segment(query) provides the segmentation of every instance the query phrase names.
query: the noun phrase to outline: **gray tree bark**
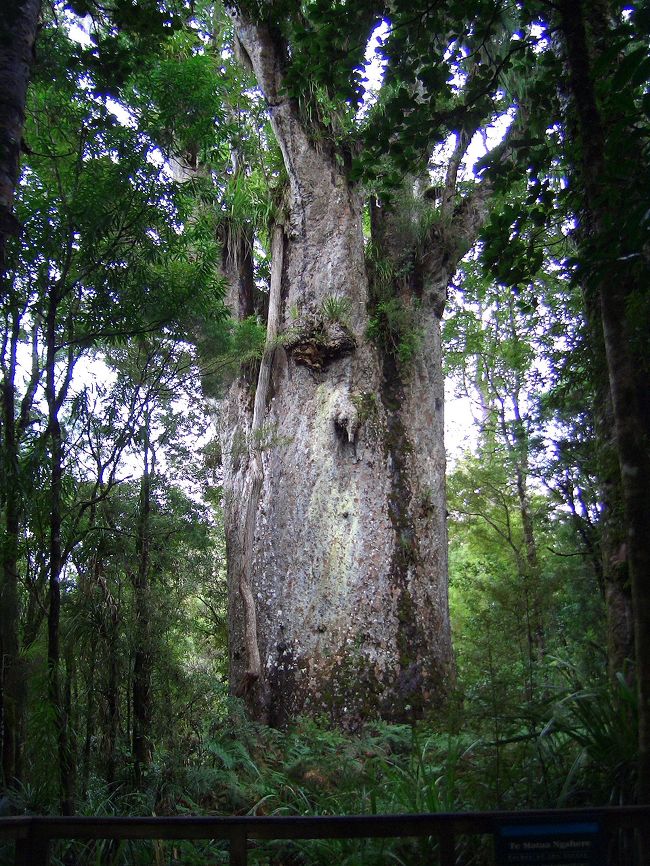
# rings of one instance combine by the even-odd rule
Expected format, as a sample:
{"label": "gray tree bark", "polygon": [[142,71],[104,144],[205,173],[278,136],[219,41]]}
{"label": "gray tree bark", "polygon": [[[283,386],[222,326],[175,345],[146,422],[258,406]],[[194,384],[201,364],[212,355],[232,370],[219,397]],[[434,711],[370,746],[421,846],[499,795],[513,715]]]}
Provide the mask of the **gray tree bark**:
{"label": "gray tree bark", "polygon": [[[361,190],[350,182],[330,146],[314,144],[294,102],[282,92],[281,51],[266,27],[234,15],[237,34],[264,94],[291,185],[285,225],[275,233],[267,345],[256,383],[238,378],[223,403],[221,417],[226,535],[228,556],[231,688],[243,697],[254,717],[277,726],[303,713],[322,716],[353,729],[372,717],[407,721],[440,704],[455,679],[447,596],[447,549],[440,323],[447,285],[486,212],[481,199],[450,208],[447,237],[440,223],[424,241],[399,235],[393,217],[374,207],[373,244],[392,267],[391,288],[417,337],[409,363],[400,360],[390,340],[368,340],[368,322],[377,312],[376,281],[365,265]],[[233,311],[243,307],[235,289],[248,284],[241,274],[231,274]],[[410,276],[403,280],[396,265],[407,257],[412,265]]]}

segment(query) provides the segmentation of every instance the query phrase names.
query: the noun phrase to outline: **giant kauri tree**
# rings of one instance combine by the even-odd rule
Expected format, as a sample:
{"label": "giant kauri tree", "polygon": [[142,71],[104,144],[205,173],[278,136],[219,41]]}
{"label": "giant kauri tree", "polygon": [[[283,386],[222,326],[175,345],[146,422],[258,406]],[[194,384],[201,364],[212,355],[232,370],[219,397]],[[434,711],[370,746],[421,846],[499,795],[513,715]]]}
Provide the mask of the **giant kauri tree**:
{"label": "giant kauri tree", "polygon": [[[427,45],[408,42],[415,33],[397,12],[385,54],[398,67],[387,73],[386,98],[373,108],[365,126],[369,146],[361,154],[364,131],[352,115],[364,45],[381,18],[381,8],[366,2],[353,8],[313,4],[306,13],[293,4],[232,8],[236,49],[255,75],[282,155],[289,189],[274,221],[266,349],[254,377],[249,370],[234,383],[222,408],[226,527],[229,561],[232,686],[258,718],[277,725],[300,713],[321,714],[353,728],[369,716],[406,721],[441,703],[454,678],[447,599],[446,509],[440,326],[449,280],[486,219],[493,187],[487,179],[459,185],[459,169],[472,135],[497,114],[494,68],[514,49],[507,21],[499,14],[472,35],[454,38],[450,53],[448,31],[464,32],[462,11],[421,9]],[[241,293],[250,292],[249,260],[238,256],[239,271],[231,274],[234,313],[253,312]],[[448,152],[434,188],[427,167],[433,147],[448,136]],[[394,130],[402,135],[402,151],[391,150]],[[505,143],[494,160],[507,158]]]}
{"label": "giant kauri tree", "polygon": [[[590,394],[596,394],[594,464],[606,513],[602,583],[609,588],[612,672],[619,672],[632,648],[615,612],[633,619],[640,722],[640,799],[648,798],[650,665],[648,589],[647,208],[648,17],[645,3],[571,3],[446,0],[430,3],[243,0],[216,7],[196,0],[182,25],[176,4],[78,1],[44,7],[34,63],[38,2],[15,0],[0,12],[0,258],[3,267],[0,442],[0,731],[3,786],[10,790],[36,763],[33,705],[47,690],[23,676],[27,654],[40,653],[58,747],[60,809],[71,810],[99,765],[110,787],[118,781],[127,752],[136,786],[144,783],[160,727],[154,612],[163,609],[162,551],[155,544],[162,488],[145,466],[141,486],[118,488],[120,451],[140,445],[152,457],[147,429],[136,435],[136,413],[106,411],[103,451],[92,445],[89,394],[70,378],[79,358],[151,332],[183,337],[196,340],[204,369],[227,365],[209,343],[224,337],[219,299],[226,283],[235,345],[242,347],[226,389],[219,379],[224,523],[228,549],[230,685],[256,718],[278,726],[305,712],[353,730],[370,717],[409,722],[439,707],[455,681],[448,608],[441,318],[460,260],[474,246],[499,283],[502,313],[540,306],[533,290],[543,259],[554,276],[547,295],[571,288],[583,300],[593,367],[587,371]],[[92,18],[93,42],[86,50],[71,42],[49,14],[62,9]],[[520,520],[529,530],[527,435],[512,440]],[[374,32],[383,79],[378,97],[364,91],[364,52]],[[165,565],[171,584],[205,552],[204,542]],[[188,620],[203,602],[220,629],[223,611],[210,598],[184,598]],[[541,576],[531,531],[522,575]],[[78,786],[72,761],[83,715],[84,741]],[[529,657],[544,660],[543,634],[529,633]],[[88,431],[87,457],[75,464],[75,432]],[[108,94],[129,108],[129,125],[116,118]],[[99,753],[93,757],[93,719],[100,719]],[[489,152],[471,169],[475,142]],[[135,525],[132,549],[117,539]],[[78,622],[97,623],[80,642]],[[72,702],[73,686],[84,681],[85,695]],[[133,664],[119,657],[128,642]],[[18,183],[20,149],[26,172]]]}

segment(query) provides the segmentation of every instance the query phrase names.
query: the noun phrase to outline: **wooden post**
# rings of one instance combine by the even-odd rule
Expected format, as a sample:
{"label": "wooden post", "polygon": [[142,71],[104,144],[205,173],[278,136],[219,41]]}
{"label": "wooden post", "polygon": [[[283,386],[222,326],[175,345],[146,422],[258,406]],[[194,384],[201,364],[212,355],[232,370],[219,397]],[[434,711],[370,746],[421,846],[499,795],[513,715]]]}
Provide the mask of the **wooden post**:
{"label": "wooden post", "polygon": [[49,839],[40,837],[29,836],[15,841],[15,866],[50,866],[50,860]]}
{"label": "wooden post", "polygon": [[453,827],[444,827],[440,830],[439,837],[439,858],[440,866],[455,866],[455,841]]}
{"label": "wooden post", "polygon": [[230,841],[230,866],[247,866],[247,837],[246,830],[243,826],[242,828],[233,828],[231,832]]}

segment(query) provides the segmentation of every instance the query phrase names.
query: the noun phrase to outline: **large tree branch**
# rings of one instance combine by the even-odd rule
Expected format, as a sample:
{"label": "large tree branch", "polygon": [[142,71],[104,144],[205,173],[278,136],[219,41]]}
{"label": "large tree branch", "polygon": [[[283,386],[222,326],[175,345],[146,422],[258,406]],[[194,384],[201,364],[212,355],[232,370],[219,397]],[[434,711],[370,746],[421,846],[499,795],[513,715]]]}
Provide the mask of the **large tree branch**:
{"label": "large tree branch", "polygon": [[461,162],[467,151],[468,146],[472,136],[469,132],[462,130],[456,133],[456,141],[454,149],[447,166],[442,198],[440,206],[440,214],[443,222],[448,221],[453,215],[458,174]]}
{"label": "large tree branch", "polygon": [[282,92],[283,77],[282,72],[282,56],[284,46],[279,44],[277,36],[273,35],[267,25],[253,21],[240,11],[230,8],[229,15],[235,27],[236,45],[238,58],[242,64],[251,68],[270,108],[288,100]]}
{"label": "large tree branch", "polygon": [[[289,205],[290,220],[288,235],[305,236],[308,219],[307,212],[313,201],[319,201],[322,209],[330,206],[331,184],[343,175],[329,148],[315,142],[308,123],[300,114],[297,101],[284,90],[284,71],[287,47],[281,36],[262,23],[254,22],[243,13],[231,9],[229,13],[235,25],[236,36],[245,59],[250,64],[267,104],[271,124],[281,151],[291,190]],[[327,181],[319,185],[314,183],[315,176]]]}
{"label": "large tree branch", "polygon": [[481,230],[489,218],[491,204],[495,190],[493,176],[489,169],[482,167],[482,163],[489,161],[490,168],[502,167],[512,160],[514,153],[513,140],[521,126],[521,111],[510,125],[501,142],[494,148],[478,163],[480,178],[470,193],[457,202],[451,215],[451,230],[457,241],[457,263],[468,252],[477,240]]}
{"label": "large tree branch", "polygon": [[[461,198],[457,197],[457,181],[460,165],[472,136],[471,130],[457,134],[456,145],[448,163],[440,208],[440,219],[432,220],[418,265],[424,278],[425,289],[424,296],[427,303],[440,318],[443,314],[448,285],[461,260],[476,242],[481,230],[489,218],[495,187],[492,174],[479,164],[481,176],[469,193]],[[503,165],[513,158],[513,131],[519,127],[519,117],[509,127],[501,143],[483,158],[492,165]]]}

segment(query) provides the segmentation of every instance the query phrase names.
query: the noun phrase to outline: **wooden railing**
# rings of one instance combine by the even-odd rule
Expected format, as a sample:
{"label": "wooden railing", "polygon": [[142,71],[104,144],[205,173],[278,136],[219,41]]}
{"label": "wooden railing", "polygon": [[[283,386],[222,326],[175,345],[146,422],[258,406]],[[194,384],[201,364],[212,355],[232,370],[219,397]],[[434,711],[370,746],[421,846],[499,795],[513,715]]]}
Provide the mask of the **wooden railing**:
{"label": "wooden railing", "polygon": [[[566,810],[540,810],[521,812],[491,812],[353,816],[287,817],[51,817],[25,816],[0,818],[0,840],[15,840],[15,866],[50,866],[51,841],[60,839],[77,840],[229,840],[230,866],[247,866],[249,844],[257,840],[338,839],[433,837],[438,839],[439,866],[457,866],[457,841],[459,837],[502,833],[504,828],[559,827],[598,825],[603,851],[608,849],[608,842],[624,831],[646,831],[650,825],[650,807],[631,806]],[[635,866],[628,852],[624,860],[610,860],[605,854],[601,862]]]}

